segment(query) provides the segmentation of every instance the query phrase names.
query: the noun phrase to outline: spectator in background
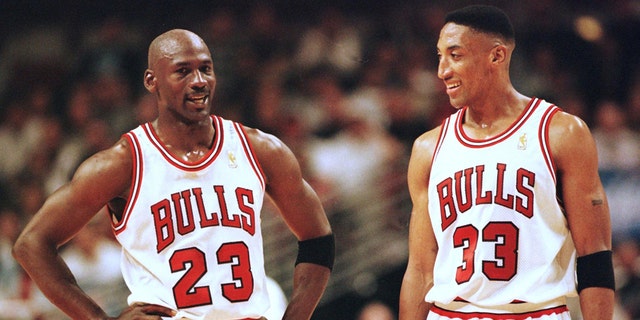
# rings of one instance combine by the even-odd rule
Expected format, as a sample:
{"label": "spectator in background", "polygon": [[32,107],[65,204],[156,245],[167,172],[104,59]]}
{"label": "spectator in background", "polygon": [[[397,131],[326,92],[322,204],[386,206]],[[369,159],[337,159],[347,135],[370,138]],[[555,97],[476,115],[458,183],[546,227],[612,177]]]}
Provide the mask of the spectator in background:
{"label": "spectator in background", "polygon": [[600,102],[596,105],[593,130],[593,135],[598,150],[599,168],[604,171],[628,171],[640,169],[640,135],[631,129],[628,122],[628,116],[618,103],[610,100],[605,100]]}
{"label": "spectator in background", "polygon": [[356,320],[396,320],[393,310],[387,305],[381,302],[377,301],[373,301],[366,304],[359,312]]}
{"label": "spectator in background", "polygon": [[22,224],[21,217],[18,212],[7,207],[0,210],[0,300],[17,299],[21,299],[23,292],[22,284],[23,274],[22,267],[11,257],[11,249],[22,228]]}
{"label": "spectator in background", "polygon": [[[311,180],[325,187],[320,189],[325,191],[325,201],[332,223],[339,229],[337,239],[338,243],[342,243],[338,252],[343,253],[352,248],[362,250],[379,241],[387,243],[380,245],[376,256],[388,264],[397,261],[393,258],[399,253],[396,247],[392,245],[393,233],[391,227],[398,225],[389,223],[395,217],[388,202],[378,200],[392,196],[391,188],[404,182],[399,173],[405,158],[401,155],[405,154],[402,143],[388,132],[374,115],[376,107],[364,100],[356,99],[347,99],[342,106],[345,110],[340,110],[341,118],[334,120],[342,125],[335,134],[325,138],[318,138],[308,142],[304,155]],[[368,243],[362,243],[364,235],[370,232],[376,233],[377,237]]]}
{"label": "spectator in background", "polygon": [[52,112],[52,93],[50,88],[43,86],[35,86],[28,89],[24,88],[10,95],[3,109],[3,119],[0,126],[0,144],[4,150],[11,150],[11,152],[0,152],[0,180],[8,181],[16,177],[23,172],[33,156],[42,148],[56,147],[42,144],[46,141],[45,137],[48,133],[46,129]]}
{"label": "spectator in background", "polygon": [[640,178],[640,133],[630,128],[626,111],[616,102],[609,100],[604,100],[597,103],[594,118],[593,135],[598,151],[599,169],[604,185],[609,197],[611,209],[613,213],[611,217],[614,234],[619,235],[640,230],[640,211],[637,204],[638,194],[638,182]]}
{"label": "spectator in background", "polygon": [[617,288],[616,293],[621,309],[629,315],[631,319],[640,319],[640,248],[637,239],[631,238],[626,238],[619,241],[614,247],[616,267],[616,282]]}
{"label": "spectator in background", "polygon": [[79,286],[97,302],[110,314],[116,314],[127,306],[125,298],[129,293],[119,268],[121,251],[119,246],[114,240],[111,234],[110,221],[106,207],[86,225],[63,250],[61,255],[75,276]]}
{"label": "spectator in background", "polygon": [[640,132],[640,71],[635,82],[631,86],[629,92],[629,96],[626,104],[626,108],[628,113],[628,123],[631,129],[636,132]]}
{"label": "spectator in background", "polygon": [[0,319],[30,319],[34,316],[33,312],[33,308],[29,301],[31,294],[30,281],[19,264],[11,257],[11,249],[22,228],[22,218],[18,212],[7,207],[5,208],[0,208]]}
{"label": "spectator in background", "polygon": [[335,69],[341,79],[350,79],[359,69],[364,49],[362,33],[355,24],[356,20],[352,17],[347,17],[344,12],[334,6],[327,6],[319,10],[312,24],[302,31],[301,36],[296,45],[293,57],[294,66],[303,70],[308,70],[325,65]]}

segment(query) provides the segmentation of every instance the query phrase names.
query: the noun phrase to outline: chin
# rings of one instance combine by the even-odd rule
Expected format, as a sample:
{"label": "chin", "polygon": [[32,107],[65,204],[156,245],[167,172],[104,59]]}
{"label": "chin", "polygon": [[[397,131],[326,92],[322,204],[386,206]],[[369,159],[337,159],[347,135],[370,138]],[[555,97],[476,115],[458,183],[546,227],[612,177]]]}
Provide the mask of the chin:
{"label": "chin", "polygon": [[453,108],[457,109],[461,109],[465,104],[459,100],[450,98],[450,104]]}

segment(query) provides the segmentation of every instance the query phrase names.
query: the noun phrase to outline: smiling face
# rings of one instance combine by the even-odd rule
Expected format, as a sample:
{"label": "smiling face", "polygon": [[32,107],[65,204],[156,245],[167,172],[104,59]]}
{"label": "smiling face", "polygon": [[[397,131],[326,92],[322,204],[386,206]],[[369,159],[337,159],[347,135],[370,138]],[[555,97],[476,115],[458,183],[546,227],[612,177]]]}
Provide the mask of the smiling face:
{"label": "smiling face", "polygon": [[444,81],[451,105],[458,109],[473,103],[482,103],[483,98],[495,84],[495,74],[492,65],[495,43],[490,35],[476,31],[466,26],[448,22],[442,29],[437,45],[439,59],[438,70],[438,77]]}
{"label": "smiling face", "polygon": [[160,36],[152,42],[149,51],[149,68],[145,73],[145,87],[151,92],[156,94],[158,100],[159,114],[168,113],[182,122],[189,123],[195,123],[207,120],[210,114],[213,95],[215,91],[216,80],[210,51],[202,39],[196,35],[186,30],[172,30]]}

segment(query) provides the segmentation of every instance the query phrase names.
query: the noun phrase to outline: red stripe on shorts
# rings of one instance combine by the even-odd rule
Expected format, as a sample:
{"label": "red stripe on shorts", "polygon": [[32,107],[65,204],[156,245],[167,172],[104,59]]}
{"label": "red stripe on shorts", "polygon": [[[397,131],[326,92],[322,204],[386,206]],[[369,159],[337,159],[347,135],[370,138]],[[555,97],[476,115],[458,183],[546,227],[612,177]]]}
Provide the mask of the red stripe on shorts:
{"label": "red stripe on shorts", "polygon": [[548,315],[558,314],[569,311],[566,305],[524,313],[513,313],[507,314],[483,312],[457,312],[444,309],[433,305],[430,310],[430,311],[442,316],[453,318],[469,319],[474,318],[490,318],[496,320],[524,320],[530,318],[537,318]]}

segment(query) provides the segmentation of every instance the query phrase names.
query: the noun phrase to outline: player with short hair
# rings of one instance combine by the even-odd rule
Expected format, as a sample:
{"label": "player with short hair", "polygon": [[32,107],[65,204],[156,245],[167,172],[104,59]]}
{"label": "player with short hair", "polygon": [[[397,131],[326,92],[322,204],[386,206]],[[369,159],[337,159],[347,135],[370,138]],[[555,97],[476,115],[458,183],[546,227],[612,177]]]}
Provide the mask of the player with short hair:
{"label": "player with short hair", "polygon": [[458,110],[439,126],[415,139],[408,170],[408,183],[413,205],[409,231],[409,260],[401,288],[400,320],[449,319],[570,319],[565,297],[578,294],[584,319],[612,319],[614,303],[614,283],[611,253],[611,228],[607,199],[598,174],[596,146],[588,128],[582,120],[539,98],[525,96],[514,89],[509,77],[509,65],[515,45],[514,31],[506,14],[494,6],[469,6],[449,13],[441,30],[437,46],[439,58],[438,77],[443,80],[451,103]]}
{"label": "player with short hair", "polygon": [[106,204],[113,220],[113,231],[123,250],[121,266],[125,280],[131,292],[128,301],[130,305],[117,319],[159,319],[166,316],[175,319],[262,319],[269,307],[260,224],[260,213],[265,194],[272,199],[286,223],[299,241],[299,250],[294,271],[293,291],[283,319],[310,319],[327,285],[334,258],[334,241],[330,225],[316,193],[302,177],[301,170],[294,154],[276,137],[211,114],[216,82],[213,63],[208,47],[198,35],[186,30],[175,29],[158,36],[150,45],[144,85],[158,100],[158,118],[125,134],[115,145],[92,156],[81,164],[71,181],[49,197],[43,206],[26,227],[14,246],[14,255],[47,297],[73,319],[112,319],[88,296],[79,288],[73,276],[59,255],[58,248],[70,239]]}

